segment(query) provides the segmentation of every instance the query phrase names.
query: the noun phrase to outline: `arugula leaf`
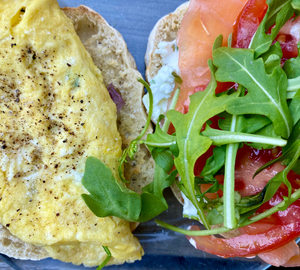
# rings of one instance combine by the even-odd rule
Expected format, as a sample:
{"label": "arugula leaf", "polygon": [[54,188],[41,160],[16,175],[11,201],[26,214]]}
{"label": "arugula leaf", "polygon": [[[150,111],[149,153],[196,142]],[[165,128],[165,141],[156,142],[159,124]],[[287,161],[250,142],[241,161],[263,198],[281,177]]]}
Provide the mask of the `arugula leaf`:
{"label": "arugula leaf", "polygon": [[152,156],[157,164],[167,172],[171,171],[172,167],[173,169],[174,161],[173,156],[170,150],[168,149],[164,149],[163,151],[160,149],[153,149],[152,154]]}
{"label": "arugula leaf", "polygon": [[298,0],[292,0],[292,3],[291,4],[294,9],[299,11],[300,9],[300,1]]}
{"label": "arugula leaf", "polygon": [[213,44],[212,51],[216,50],[218,48],[222,47],[223,39],[223,35],[218,35],[215,40]]}
{"label": "arugula leaf", "polygon": [[296,124],[300,118],[300,87],[299,89],[294,96],[289,106],[289,109],[291,113],[293,119],[293,123]]}
{"label": "arugula leaf", "polygon": [[262,191],[250,196],[244,197],[242,197],[240,201],[235,205],[240,208],[241,208],[240,211],[241,214],[243,214],[257,208],[263,203],[266,191],[267,188],[265,187]]}
{"label": "arugula leaf", "polygon": [[[276,37],[283,25],[291,18],[294,13],[294,10],[290,4],[291,0],[267,0],[268,8],[264,18],[260,24],[256,32],[253,37],[249,48],[255,50],[255,59],[264,53],[268,51],[273,41]],[[272,28],[270,35],[266,34],[268,30],[275,22],[276,20],[276,24],[274,28]]]}
{"label": "arugula leaf", "polygon": [[297,174],[300,174],[300,161],[299,158],[297,162],[296,162],[291,170]]}
{"label": "arugula leaf", "polygon": [[213,225],[217,225],[223,223],[223,219],[224,219],[223,215],[215,208],[214,208],[207,214],[207,218],[210,224]]}
{"label": "arugula leaf", "polygon": [[283,183],[287,186],[288,190],[288,198],[285,199],[285,204],[278,210],[283,211],[289,206],[292,189],[292,187],[290,183],[287,178],[288,173],[293,167],[296,163],[300,155],[300,140],[296,140],[292,145],[283,155],[265,164],[255,172],[254,177],[261,172],[261,171],[275,163],[281,161],[289,160],[288,166],[282,171],[276,174],[268,183],[265,197],[262,203],[266,202],[272,198],[282,183]]}
{"label": "arugula leaf", "polygon": [[291,147],[293,143],[300,139],[300,121],[298,121],[295,126],[294,126],[291,134],[288,140],[288,142],[286,146],[282,148],[283,153],[287,152],[287,150]]}
{"label": "arugula leaf", "polygon": [[82,198],[93,213],[99,217],[114,216],[131,221],[137,221],[139,218],[141,210],[141,200],[139,194],[136,193],[117,182],[110,169],[101,161],[93,157],[88,157],[86,162],[84,176],[83,174],[82,182],[83,186],[90,192],[90,195],[86,194],[82,194]]}
{"label": "arugula leaf", "polygon": [[224,112],[223,112],[218,115],[221,118],[218,121],[218,125],[220,129],[228,131],[230,130],[231,123],[232,117],[232,115],[226,112],[226,111]]}
{"label": "arugula leaf", "polygon": [[178,157],[179,153],[179,149],[177,143],[172,145],[171,144],[170,149],[171,151],[174,156],[174,157]]}
{"label": "arugula leaf", "polygon": [[[273,124],[272,123],[270,124],[265,126],[261,129],[256,132],[255,134],[259,136],[269,137],[271,139],[277,140],[281,140],[281,137],[279,136],[275,133]],[[248,145],[252,147],[260,150],[263,149],[270,149],[274,148],[275,145],[277,145],[277,144],[273,144],[270,140],[269,142],[261,143],[254,142],[250,143],[247,143]],[[283,146],[285,145],[280,145]],[[280,146],[279,144],[278,146]]]}
{"label": "arugula leaf", "polygon": [[226,107],[226,111],[234,115],[249,114],[255,114],[266,115],[273,122],[275,131],[276,133],[284,138],[288,138],[292,129],[293,121],[287,106],[286,98],[287,80],[286,75],[283,70],[279,68],[275,68],[272,74],[268,75],[265,70],[263,60],[261,59],[254,60],[253,50],[243,49],[225,48],[221,47],[213,52],[214,65],[218,67],[216,74],[216,80],[223,82],[235,82],[244,86],[248,91],[247,95],[238,98],[227,103]]}
{"label": "arugula leaf", "polygon": [[215,89],[217,85],[214,75],[215,69],[212,64],[212,60],[208,60],[208,64],[211,70],[211,80],[207,88],[202,92],[197,92],[190,96],[190,104],[189,111],[186,115],[174,110],[167,111],[167,116],[174,126],[176,130],[176,135],[179,152],[179,154],[174,161],[186,190],[188,197],[197,209],[199,216],[205,227],[210,228],[204,213],[195,196],[194,173],[194,166],[197,159],[208,150],[211,144],[211,140],[204,136],[200,135],[200,131],[205,122],[213,116],[223,111],[227,102],[237,97],[237,95],[233,94],[229,96],[223,95],[225,96],[215,97]]}
{"label": "arugula leaf", "polygon": [[281,68],[281,59],[283,55],[279,42],[276,42],[275,44],[271,46],[269,50],[261,56],[264,62],[267,75],[268,74],[272,74],[273,70],[277,67]]}
{"label": "arugula leaf", "polygon": [[300,58],[298,53],[298,57],[289,59],[287,60],[286,61],[283,66],[283,69],[287,75],[288,80],[289,79],[293,79],[296,78],[300,76]]}
{"label": "arugula leaf", "polygon": [[156,164],[155,169],[155,176],[153,182],[142,190],[145,191],[140,195],[127,188],[116,180],[111,171],[105,164],[96,158],[92,157],[87,158],[84,175],[82,179],[82,184],[90,194],[83,194],[81,195],[86,204],[95,215],[99,217],[114,216],[133,222],[144,222],[151,219],[167,209],[168,207],[165,200],[162,195],[163,189],[171,185],[176,177],[175,173],[168,175],[160,166]]}
{"label": "arugula leaf", "polygon": [[282,183],[286,185],[288,189],[288,197],[284,198],[284,204],[279,207],[277,211],[279,210],[282,211],[286,210],[291,203],[291,199],[292,187],[290,183],[287,178],[287,175],[296,163],[300,155],[300,139],[293,144],[287,152],[278,158],[266,164],[257,171],[254,176],[256,175],[265,168],[275,163],[290,157],[291,160],[288,166],[282,171],[276,174],[268,183],[266,187],[264,199],[258,207],[264,203],[270,200],[275,194],[278,189]]}
{"label": "arugula leaf", "polygon": [[246,133],[254,133],[271,123],[270,119],[266,117],[259,115],[240,115],[237,120],[237,129],[239,132]]}
{"label": "arugula leaf", "polygon": [[[198,198],[202,198],[207,193],[215,193],[220,189],[220,185],[216,178],[215,179],[211,173],[210,175],[207,175],[203,177],[205,178],[195,177],[195,181],[196,197]],[[202,184],[212,184],[212,186],[208,188],[205,192],[202,193],[200,190],[199,184],[200,185]]]}
{"label": "arugula leaf", "polygon": [[300,150],[300,141],[299,139],[294,142],[293,143],[281,156],[268,162],[261,167],[254,173],[253,178],[266,168],[278,162],[288,160],[288,163],[290,163],[292,159],[294,159],[295,154],[298,150],[298,147]]}
{"label": "arugula leaf", "polygon": [[177,170],[172,171],[170,175],[165,172],[160,166],[156,166],[155,168],[155,172],[154,179],[158,179],[161,181],[153,181],[142,189],[144,192],[149,193],[154,195],[161,200],[161,201],[165,206],[166,208],[165,211],[168,207],[166,200],[164,199],[163,192],[164,189],[171,186],[173,183],[177,175]]}
{"label": "arugula leaf", "polygon": [[225,160],[225,151],[226,151],[224,146],[220,147],[215,147],[213,150],[213,155],[206,160],[206,163],[201,173],[200,174],[202,177],[210,175],[214,175],[224,166]]}
{"label": "arugula leaf", "polygon": [[[156,126],[155,133],[147,135],[147,139],[145,141],[141,141],[141,143],[145,143],[149,148],[151,152],[152,147],[153,148],[168,148],[176,144],[176,137],[168,134],[162,130],[159,124]],[[160,115],[158,119],[158,124],[164,117],[164,115]]]}
{"label": "arugula leaf", "polygon": [[[267,125],[271,123],[271,121],[269,118],[259,115],[240,115],[237,119],[236,127],[237,131],[245,133],[254,133],[256,132]],[[222,118],[218,120],[218,126],[223,130],[228,131],[230,130],[232,115],[226,112],[225,112],[218,115]]]}

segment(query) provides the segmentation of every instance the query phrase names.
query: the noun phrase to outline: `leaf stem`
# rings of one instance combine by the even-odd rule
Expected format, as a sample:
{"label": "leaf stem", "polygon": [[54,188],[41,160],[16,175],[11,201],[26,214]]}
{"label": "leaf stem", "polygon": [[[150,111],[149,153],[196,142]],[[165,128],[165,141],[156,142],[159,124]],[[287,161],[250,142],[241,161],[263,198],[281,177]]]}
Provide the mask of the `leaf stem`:
{"label": "leaf stem", "polygon": [[296,91],[290,91],[286,93],[286,99],[293,99],[296,93],[297,93],[297,89]]}
{"label": "leaf stem", "polygon": [[107,257],[102,263],[100,266],[98,266],[96,270],[100,270],[107,264],[111,257],[111,253],[107,246],[102,246],[102,247],[105,251],[107,255]]}
{"label": "leaf stem", "polygon": [[[215,145],[219,146],[231,143],[247,142],[250,143],[271,144],[275,146],[285,146],[287,143],[287,141],[282,139],[269,137],[267,136],[263,136],[254,134],[240,133],[236,132],[233,134],[228,133],[230,132],[223,131],[224,135],[208,136],[213,142],[212,144]],[[202,135],[206,135],[204,131]]]}
{"label": "leaf stem", "polygon": [[[286,202],[284,200],[280,202],[280,203],[273,207],[260,214],[253,217],[241,224],[239,227],[247,226],[248,225],[258,221],[262,219],[272,215],[280,210],[280,208],[284,206]],[[294,203],[294,202],[300,198],[300,188],[292,194],[290,198],[290,204]]]}
{"label": "leaf stem", "polygon": [[[228,144],[226,147],[225,171],[224,178],[224,196],[223,194],[224,202],[224,226],[230,229],[236,228],[237,223],[235,215],[235,210],[234,189],[235,179],[234,175],[235,167],[235,161],[238,148],[238,142],[233,144]],[[230,131],[235,132],[236,126],[237,116],[233,114],[231,124]]]}
{"label": "leaf stem", "polygon": [[128,147],[123,151],[122,155],[119,160],[119,164],[118,169],[120,179],[125,183],[129,183],[129,181],[126,181],[124,176],[123,169],[123,163],[126,162],[127,155],[129,156],[132,161],[134,158],[134,154],[136,153],[137,149],[137,144],[138,142],[143,136],[146,132],[151,122],[151,119],[153,111],[153,94],[151,89],[148,83],[143,80],[142,78],[138,78],[137,81],[143,84],[146,88],[149,94],[149,111],[146,124],[145,125],[143,129],[139,135],[135,140],[131,141]]}
{"label": "leaf stem", "polygon": [[288,79],[288,86],[287,91],[290,92],[300,89],[300,76],[292,79]]}
{"label": "leaf stem", "polygon": [[[180,87],[178,87],[175,91],[171,104],[169,110],[174,109],[175,109],[175,107],[177,103],[179,96],[180,91]],[[167,132],[169,128],[170,124],[170,120],[166,117],[162,129],[165,132]]]}
{"label": "leaf stem", "polygon": [[171,230],[185,235],[196,236],[205,236],[214,234],[218,234],[227,232],[232,230],[224,227],[214,228],[216,229],[205,230],[195,231],[183,229],[177,227],[164,222],[159,220],[155,220],[155,221],[158,225]]}
{"label": "leaf stem", "polygon": [[166,148],[176,144],[176,137],[173,138],[175,138],[174,141],[166,143],[159,143],[149,142],[145,140],[141,140],[140,142],[141,144],[143,143],[147,145],[148,146],[160,148]]}
{"label": "leaf stem", "polygon": [[153,94],[151,89],[148,83],[143,80],[142,78],[138,78],[137,81],[143,84],[147,90],[149,94],[149,111],[146,124],[143,129],[139,136],[134,140],[137,141],[141,139],[146,132],[150,124],[153,111]]}
{"label": "leaf stem", "polygon": [[[231,230],[249,225],[260,220],[265,218],[279,211],[280,208],[284,206],[285,202],[284,200],[272,208],[260,214],[253,217],[232,229],[224,227],[214,228],[216,229],[205,230],[195,231],[184,229],[179,228],[159,220],[155,220],[155,221],[158,225],[171,230],[185,235],[194,236],[205,236],[219,234],[231,231]],[[300,197],[300,187],[297,191],[292,194],[290,198],[290,202],[291,204],[298,200]]]}

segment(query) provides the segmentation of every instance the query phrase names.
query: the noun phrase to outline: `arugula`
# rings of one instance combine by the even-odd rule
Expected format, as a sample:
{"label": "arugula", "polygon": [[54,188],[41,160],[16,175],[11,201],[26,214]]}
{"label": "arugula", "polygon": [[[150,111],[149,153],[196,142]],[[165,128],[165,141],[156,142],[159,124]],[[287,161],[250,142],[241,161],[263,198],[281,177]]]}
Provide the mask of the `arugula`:
{"label": "arugula", "polygon": [[272,144],[272,142],[270,141],[274,140],[274,141],[281,140],[281,137],[279,136],[275,133],[273,124],[272,123],[270,124],[265,126],[259,130],[254,133],[259,136],[269,137],[270,140],[269,142],[265,141],[265,143],[256,143],[258,142],[247,143],[248,145],[252,147],[260,150],[263,149],[270,149],[274,148],[275,145],[280,146],[284,146],[286,145]]}
{"label": "arugula", "polygon": [[[195,182],[196,198],[200,198],[204,197],[206,193],[215,193],[221,188],[222,190],[222,185],[219,184],[219,183],[214,176],[224,165],[225,161],[225,147],[223,146],[221,147],[215,147],[213,150],[213,155],[206,160],[206,163],[203,169],[200,174],[200,177],[195,177]],[[203,194],[200,190],[200,186],[198,186],[202,184],[211,184],[212,186],[208,188]],[[210,221],[208,222],[212,224]]]}
{"label": "arugula", "polygon": [[281,59],[283,55],[279,42],[276,42],[275,44],[271,46],[269,50],[260,57],[263,59],[267,75],[268,74],[272,74],[273,70],[278,67],[281,68]]}
{"label": "arugula", "polygon": [[111,171],[103,162],[93,157],[88,157],[86,161],[85,170],[82,180],[83,185],[90,193],[90,195],[86,194],[82,194],[82,198],[93,213],[99,217],[114,216],[131,221],[138,221],[140,214],[142,205],[140,195],[127,188],[116,180]]}
{"label": "arugula", "polygon": [[[268,51],[273,41],[276,37],[283,25],[291,18],[294,13],[294,9],[291,5],[291,0],[267,0],[268,8],[263,20],[259,26],[256,32],[253,37],[249,48],[255,50],[255,59],[264,53]],[[276,22],[274,29],[273,27],[270,35],[266,34],[267,30]]]}
{"label": "arugula", "polygon": [[226,107],[226,111],[234,115],[251,114],[258,114],[267,116],[273,123],[276,134],[277,134],[284,138],[288,138],[292,129],[293,121],[287,105],[286,98],[287,80],[286,75],[283,70],[278,67],[274,69],[271,75],[267,74],[265,70],[263,60],[260,58],[256,60],[254,58],[254,50],[227,48],[222,47],[213,52],[214,65],[218,67],[216,74],[216,80],[223,82],[235,82],[244,86],[248,91],[247,95],[233,100],[227,103]]}
{"label": "arugula", "polygon": [[[289,106],[289,109],[292,115],[294,124],[296,124],[300,118],[300,81],[299,79],[298,85],[295,90],[297,90],[296,91],[292,97],[291,96],[292,100]],[[299,61],[299,67],[298,67],[300,70],[300,63]],[[299,78],[300,80],[300,76],[295,79],[297,79]],[[289,87],[288,90],[289,92]],[[291,80],[293,80],[292,78]]]}
{"label": "arugula", "polygon": [[299,70],[300,64],[299,48],[299,44],[298,46],[298,56],[296,58],[292,58],[287,60],[286,61],[283,66],[283,69],[287,75],[288,79],[292,79],[296,78],[300,76],[300,68]]}
{"label": "arugula", "polygon": [[128,155],[131,160],[134,160],[134,155],[137,151],[138,148],[137,145],[140,139],[143,137],[147,130],[151,122],[151,120],[153,109],[153,94],[150,87],[147,82],[140,78],[136,79],[145,86],[149,94],[149,113],[147,119],[147,121],[142,131],[138,137],[135,140],[131,141],[129,146],[123,151],[122,155],[119,160],[120,162],[118,168],[119,175],[121,180],[125,183],[128,183],[123,176],[123,163],[128,161],[126,159]]}
{"label": "arugula", "polygon": [[296,141],[300,139],[300,121],[298,121],[295,126],[294,126],[291,134],[288,140],[288,142],[286,146],[282,148],[283,153],[285,153],[289,148],[290,150],[291,145]]}
{"label": "arugula", "polygon": [[245,133],[240,132],[228,131],[213,129],[212,129],[207,124],[205,129],[201,134],[211,139],[213,145],[219,146],[233,143],[246,142],[253,142],[259,144],[270,144],[276,146],[285,146],[287,142],[287,141],[280,138],[275,138],[268,136],[263,136],[255,134]]}
{"label": "arugula", "polygon": [[[204,176],[204,178],[196,177],[195,178],[195,185],[196,197],[200,199],[204,197],[206,193],[216,193],[221,187],[222,189],[222,185],[220,185],[216,178],[215,179],[212,175]],[[201,193],[200,186],[202,184],[211,184],[211,188],[210,186],[206,191],[202,192]],[[203,206],[205,206],[204,203]]]}
{"label": "arugula", "polygon": [[300,1],[298,0],[292,0],[292,4],[291,2],[292,7],[296,10],[294,11],[298,11],[298,13],[296,12],[294,12],[298,15],[300,10]]}
{"label": "arugula", "polygon": [[[176,144],[176,137],[168,134],[162,130],[158,124],[156,127],[155,132],[152,134],[148,134],[146,140],[140,142],[144,143],[151,149],[155,147],[156,148],[170,148],[171,146]],[[161,114],[158,119],[158,123],[164,118],[163,114],[162,116]]]}
{"label": "arugula", "polygon": [[237,129],[239,132],[246,133],[254,133],[258,131],[266,126],[272,122],[269,119],[269,118],[259,115],[240,115],[237,120]]}
{"label": "arugula", "polygon": [[217,84],[214,75],[215,69],[212,64],[211,59],[208,63],[212,74],[210,83],[203,92],[197,92],[190,96],[190,104],[189,111],[186,115],[174,110],[167,111],[167,116],[174,126],[176,131],[176,136],[179,153],[178,157],[176,157],[174,161],[186,190],[188,197],[197,209],[199,216],[204,225],[208,228],[210,228],[202,208],[198,202],[195,195],[194,174],[194,166],[197,159],[208,150],[211,144],[211,140],[204,136],[200,135],[200,131],[205,122],[213,116],[225,110],[225,106],[228,101],[237,97],[237,95],[233,94],[229,96],[224,96],[216,97],[215,92]]}
{"label": "arugula", "polygon": [[223,146],[219,147],[215,147],[213,150],[213,155],[205,161],[207,162],[206,163],[201,173],[200,174],[201,177],[204,177],[210,175],[214,175],[224,166],[225,160],[225,147]]}
{"label": "arugula", "polygon": [[268,196],[268,194],[269,190],[266,191],[267,196],[266,194],[267,200],[264,201],[264,202],[268,200],[273,197],[275,193],[281,184],[283,183],[287,186],[289,193],[289,197],[290,197],[292,189],[291,185],[287,178],[287,173],[292,169],[294,165],[297,161],[300,155],[300,140],[296,140],[290,147],[290,148],[286,151],[279,157],[265,164],[255,172],[254,177],[266,168],[278,162],[287,160],[289,161],[287,167],[276,175],[268,182],[268,186],[274,185],[278,188],[274,191],[270,193],[272,194]]}
{"label": "arugula", "polygon": [[214,208],[207,214],[207,218],[211,225],[217,225],[222,223],[224,219],[223,215],[215,208]]}
{"label": "arugula", "polygon": [[127,188],[116,180],[111,171],[103,162],[93,157],[88,157],[86,162],[85,171],[82,180],[82,184],[90,194],[82,194],[82,197],[86,204],[95,215],[99,217],[114,216],[133,222],[144,222],[156,216],[167,209],[168,207],[162,195],[162,191],[173,183],[176,176],[175,174],[168,175],[161,167],[156,164],[154,182],[144,188],[142,194],[140,195]]}

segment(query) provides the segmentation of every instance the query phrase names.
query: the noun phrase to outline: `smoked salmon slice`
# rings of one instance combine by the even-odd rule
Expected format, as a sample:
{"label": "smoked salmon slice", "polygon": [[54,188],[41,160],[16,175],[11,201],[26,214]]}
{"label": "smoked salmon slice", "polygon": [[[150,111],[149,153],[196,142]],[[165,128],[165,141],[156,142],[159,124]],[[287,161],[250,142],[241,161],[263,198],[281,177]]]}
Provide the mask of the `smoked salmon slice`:
{"label": "smoked salmon slice", "polygon": [[233,24],[247,1],[248,0],[230,0],[226,1],[222,0],[191,0],[190,3],[189,8],[182,21],[181,27],[177,35],[177,42],[179,49],[179,66],[181,73],[181,77],[183,81],[179,98],[175,109],[181,112],[185,112],[185,108],[187,108],[189,104],[188,96],[193,93],[196,87],[203,91],[210,80],[210,72],[207,63],[208,59],[212,58],[212,46],[217,36],[221,34],[223,35],[223,46],[227,46],[227,40],[229,35],[233,30]]}

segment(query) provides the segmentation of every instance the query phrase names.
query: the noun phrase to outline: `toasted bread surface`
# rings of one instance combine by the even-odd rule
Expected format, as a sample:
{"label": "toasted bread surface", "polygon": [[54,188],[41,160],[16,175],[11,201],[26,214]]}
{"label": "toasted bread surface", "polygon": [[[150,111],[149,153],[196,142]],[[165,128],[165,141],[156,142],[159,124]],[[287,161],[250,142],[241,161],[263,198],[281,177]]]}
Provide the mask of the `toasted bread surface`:
{"label": "toasted bread surface", "polygon": [[146,76],[147,80],[154,77],[162,66],[162,58],[160,54],[156,54],[155,51],[158,47],[159,42],[164,41],[170,42],[176,39],[177,33],[181,25],[182,18],[188,9],[189,2],[185,2],[177,8],[174,12],[167,15],[163,17],[157,22],[152,31],[148,39],[147,50],[145,55],[146,71]]}

